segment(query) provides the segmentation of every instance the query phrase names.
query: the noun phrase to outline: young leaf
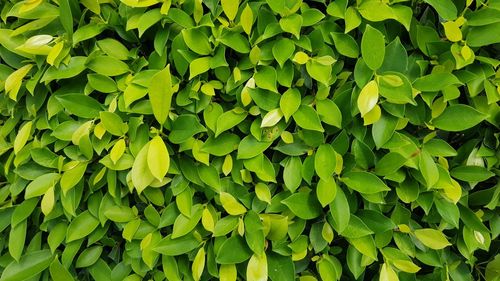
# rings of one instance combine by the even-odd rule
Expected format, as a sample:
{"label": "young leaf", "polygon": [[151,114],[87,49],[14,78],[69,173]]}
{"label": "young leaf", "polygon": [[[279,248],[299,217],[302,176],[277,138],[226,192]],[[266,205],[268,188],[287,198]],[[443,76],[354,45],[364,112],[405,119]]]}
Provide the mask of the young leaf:
{"label": "young leaf", "polygon": [[434,229],[427,228],[425,229],[421,229],[415,230],[415,236],[426,246],[432,249],[439,250],[451,245],[446,238],[442,232]]}
{"label": "young leaf", "polygon": [[364,60],[366,64],[370,69],[375,70],[381,67],[384,60],[385,54],[385,44],[384,35],[378,30],[369,25],[367,25],[362,37],[361,44],[361,53]]}
{"label": "young leaf", "polygon": [[156,136],[150,141],[147,156],[147,162],[149,170],[154,177],[160,181],[162,181],[165,176],[166,175],[170,165],[170,157],[166,146],[163,140],[160,136]]}
{"label": "young leaf", "polygon": [[168,115],[170,111],[172,97],[173,93],[170,70],[170,65],[167,65],[164,69],[160,71],[152,77],[151,82],[148,89],[148,95],[150,100],[154,115],[157,121],[162,125],[164,124],[167,119]]}

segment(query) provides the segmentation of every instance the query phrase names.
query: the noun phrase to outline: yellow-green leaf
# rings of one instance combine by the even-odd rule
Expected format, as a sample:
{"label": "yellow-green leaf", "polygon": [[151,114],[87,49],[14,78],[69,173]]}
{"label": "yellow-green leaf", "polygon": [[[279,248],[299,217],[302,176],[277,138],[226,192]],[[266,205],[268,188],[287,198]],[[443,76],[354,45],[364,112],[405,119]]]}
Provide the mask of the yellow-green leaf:
{"label": "yellow-green leaf", "polygon": [[391,260],[392,264],[397,268],[402,271],[410,273],[414,273],[418,272],[421,268],[411,261],[409,260]]}
{"label": "yellow-green leaf", "polygon": [[214,230],[215,223],[212,215],[208,208],[204,208],[203,212],[202,213],[202,224],[204,228],[208,231],[213,232]]}
{"label": "yellow-green leaf", "polygon": [[170,164],[170,159],[167,148],[163,140],[160,136],[155,136],[150,142],[148,151],[147,160],[148,166],[151,173],[154,177],[160,181],[165,177],[169,168]]}
{"label": "yellow-green leaf", "polygon": [[301,64],[306,64],[310,59],[310,57],[305,53],[300,51],[296,53],[295,54],[292,60],[297,63],[303,65]]}
{"label": "yellow-green leaf", "polygon": [[375,107],[364,115],[363,118],[363,125],[366,126],[370,125],[378,121],[381,117],[381,109],[379,105],[375,105]]}
{"label": "yellow-green leaf", "polygon": [[386,263],[384,263],[381,268],[380,274],[379,281],[399,281],[398,275],[396,273],[392,268],[391,266]]}
{"label": "yellow-green leaf", "polygon": [[416,237],[426,246],[432,249],[436,249],[436,250],[445,248],[446,247],[451,245],[448,241],[444,234],[440,231],[434,229],[428,228],[424,228],[426,229],[419,229],[414,232]]}
{"label": "yellow-green leaf", "polygon": [[377,82],[375,80],[371,80],[373,81],[368,82],[363,88],[360,93],[357,100],[357,105],[362,117],[373,109],[376,105],[378,101],[379,95]]}
{"label": "yellow-green leaf", "polygon": [[15,138],[13,146],[14,148],[14,153],[16,154],[24,147],[28,140],[31,135],[32,123],[33,125],[32,121],[29,121],[24,124],[20,129]]}
{"label": "yellow-green leaf", "polygon": [[148,93],[154,115],[157,121],[161,124],[165,123],[169,113],[170,109],[173,92],[170,72],[168,64],[164,69],[160,71],[152,77],[151,82],[148,89]]}
{"label": "yellow-green leaf", "polygon": [[226,155],[223,163],[222,170],[222,171],[226,176],[230,174],[231,171],[233,166],[233,162],[232,158],[230,154]]}
{"label": "yellow-green leaf", "polygon": [[257,183],[255,186],[255,192],[258,199],[265,202],[269,204],[271,204],[271,193],[268,186],[266,184],[262,183]]}
{"label": "yellow-green leaf", "polygon": [[460,29],[460,27],[456,22],[452,21],[447,21],[449,22],[442,23],[442,24],[444,28],[445,34],[448,40],[449,40],[452,42],[457,42],[461,40],[462,40],[462,33]]}
{"label": "yellow-green leaf", "polygon": [[139,194],[156,179],[151,172],[149,168],[148,161],[149,143],[147,143],[139,152],[135,158],[131,171],[131,177],[133,185],[137,190]]}
{"label": "yellow-green leaf", "polygon": [[268,279],[268,270],[267,257],[265,253],[263,253],[260,257],[256,255],[252,255],[248,262],[246,276],[246,280],[251,281],[267,281]]}
{"label": "yellow-green leaf", "polygon": [[125,152],[126,144],[124,139],[119,139],[115,144],[111,150],[110,153],[110,158],[113,163],[116,164],[118,160],[122,157],[123,153]]}
{"label": "yellow-green leaf", "polygon": [[230,194],[226,192],[221,192],[220,195],[220,200],[223,207],[226,211],[228,214],[236,216],[239,215],[246,213],[247,209],[240,203]]}
{"label": "yellow-green leaf", "polygon": [[198,251],[196,255],[192,264],[192,276],[195,281],[199,281],[203,272],[205,265],[205,251],[203,247],[201,247]]}
{"label": "yellow-green leaf", "polygon": [[22,82],[23,78],[27,75],[33,66],[32,64],[27,64],[10,74],[5,81],[5,83],[4,87],[5,91],[9,96],[12,100],[17,100],[17,95],[20,89]]}
{"label": "yellow-green leaf", "polygon": [[220,267],[219,271],[219,275],[220,281],[236,281],[237,279],[237,273],[236,266],[233,264],[222,264]]}
{"label": "yellow-green leaf", "polygon": [[[242,12],[240,16],[240,23],[245,33],[246,33],[249,35],[251,32],[252,27],[253,23],[253,13],[249,5],[247,3],[246,5]],[[232,0],[228,0],[230,1]]]}
{"label": "yellow-green leaf", "polygon": [[240,2],[240,0],[221,0],[221,4],[224,12],[228,19],[232,21],[235,18],[238,11],[238,7]]}
{"label": "yellow-green leaf", "polygon": [[277,108],[270,111],[266,114],[262,120],[261,124],[261,128],[266,127],[271,127],[275,125],[280,121],[283,116],[283,114],[280,108]]}
{"label": "yellow-green leaf", "polygon": [[42,213],[46,216],[53,210],[55,202],[54,187],[55,186],[51,186],[46,192],[43,196],[41,203],[41,207]]}

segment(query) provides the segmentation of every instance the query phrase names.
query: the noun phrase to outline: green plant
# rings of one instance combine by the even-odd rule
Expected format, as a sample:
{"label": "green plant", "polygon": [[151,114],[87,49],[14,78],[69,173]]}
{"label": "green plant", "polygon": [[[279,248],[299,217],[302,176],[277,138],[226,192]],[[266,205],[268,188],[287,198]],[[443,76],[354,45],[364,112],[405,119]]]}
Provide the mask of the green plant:
{"label": "green plant", "polygon": [[229,0],[4,0],[0,6],[0,114],[0,281],[25,280],[237,280],[329,280],[500,280],[499,149],[500,101],[500,0],[385,0],[335,1],[269,0],[251,1]]}

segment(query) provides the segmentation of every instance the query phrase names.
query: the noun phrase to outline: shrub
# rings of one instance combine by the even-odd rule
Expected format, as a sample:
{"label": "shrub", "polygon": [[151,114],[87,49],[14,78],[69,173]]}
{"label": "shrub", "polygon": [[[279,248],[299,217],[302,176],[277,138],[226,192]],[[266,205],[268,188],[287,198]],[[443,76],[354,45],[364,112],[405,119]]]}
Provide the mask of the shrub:
{"label": "shrub", "polygon": [[499,200],[500,48],[500,1],[460,0],[372,0],[356,1],[248,0],[11,0],[2,1],[0,31],[0,113],[0,234],[0,280],[220,280],[389,280],[500,280],[499,234],[500,230]]}

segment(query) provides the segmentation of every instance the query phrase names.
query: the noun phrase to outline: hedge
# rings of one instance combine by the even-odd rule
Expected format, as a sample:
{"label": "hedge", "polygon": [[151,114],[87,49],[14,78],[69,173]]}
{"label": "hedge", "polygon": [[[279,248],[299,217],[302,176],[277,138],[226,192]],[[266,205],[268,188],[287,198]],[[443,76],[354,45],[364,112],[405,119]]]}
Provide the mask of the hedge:
{"label": "hedge", "polygon": [[94,280],[101,281],[168,280],[270,280],[274,281],[347,280],[500,280],[500,182],[500,56],[500,0],[98,0],[2,0],[0,9],[0,281],[31,280]]}

